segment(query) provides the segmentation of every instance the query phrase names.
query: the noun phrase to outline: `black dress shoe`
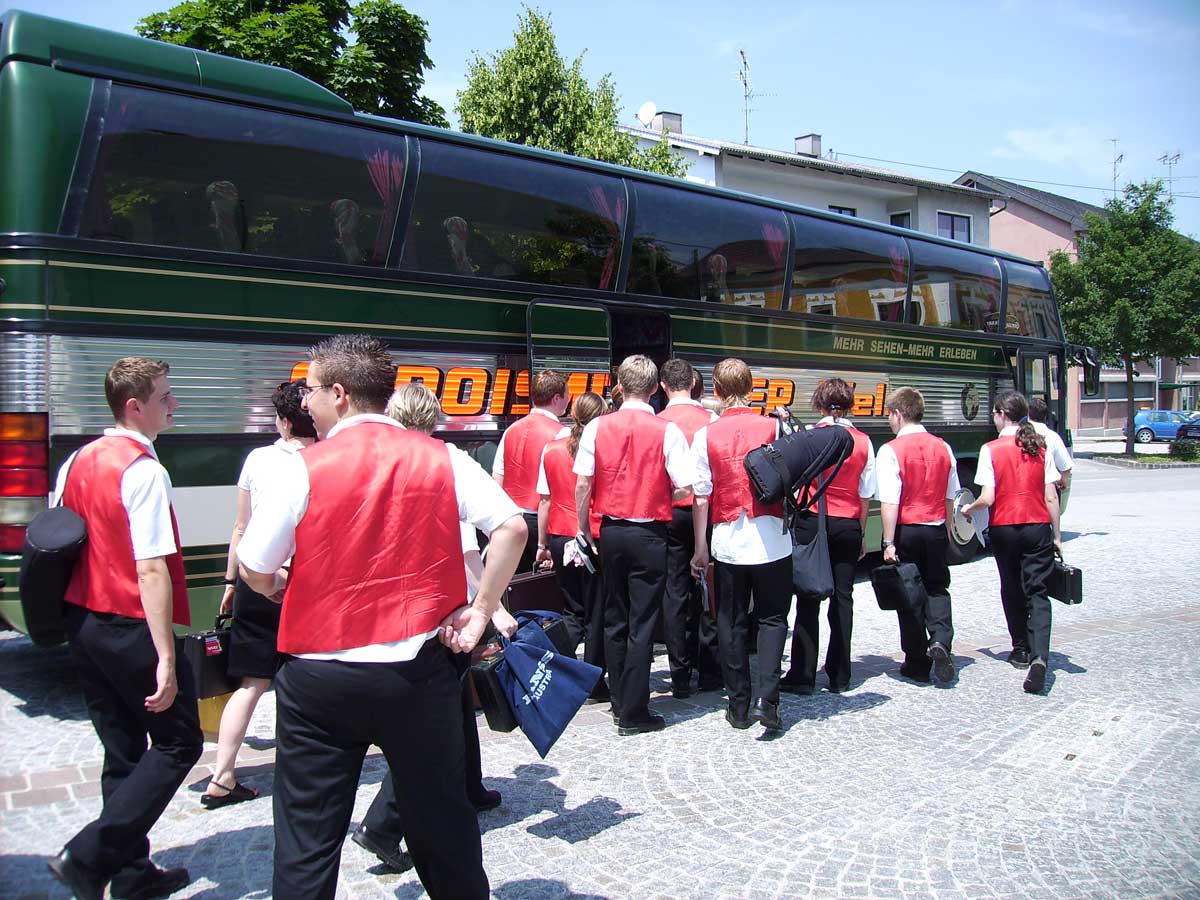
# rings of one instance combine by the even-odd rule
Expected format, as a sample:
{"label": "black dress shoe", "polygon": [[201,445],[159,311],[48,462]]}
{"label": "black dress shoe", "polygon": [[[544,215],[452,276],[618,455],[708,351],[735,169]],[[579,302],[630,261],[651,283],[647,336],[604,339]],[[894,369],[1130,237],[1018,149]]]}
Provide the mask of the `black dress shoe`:
{"label": "black dress shoe", "polygon": [[723,680],[719,678],[711,679],[701,678],[698,687],[698,692],[708,692],[717,690],[721,690],[724,686]]}
{"label": "black dress shoe", "polygon": [[916,682],[925,684],[930,683],[931,679],[928,671],[918,672],[906,665],[901,665],[899,672],[901,676]]}
{"label": "black dress shoe", "polygon": [[951,681],[955,675],[955,666],[946,647],[939,642],[934,642],[929,647],[928,654],[933,663],[933,673],[937,680],[943,683]]}
{"label": "black dress shoe", "polygon": [[596,703],[611,702],[611,697],[610,689],[602,678],[593,689],[589,695],[588,702]]}
{"label": "black dress shoe", "polygon": [[789,694],[805,696],[813,695],[815,692],[815,685],[811,685],[796,681],[789,681],[785,679],[780,681],[779,688],[780,692]]}
{"label": "black dress shoe", "polygon": [[190,876],[186,868],[163,869],[153,864],[128,884],[120,884],[120,875],[114,878],[111,885],[110,894],[113,900],[150,900],[167,897],[191,883]]}
{"label": "black dress shoe", "polygon": [[827,688],[830,693],[835,694],[841,694],[849,690],[849,685],[835,685],[831,683]]}
{"label": "black dress shoe", "polygon": [[495,808],[499,806],[502,800],[502,796],[500,792],[494,790],[484,789],[481,793],[470,795],[470,800],[477,812],[484,812]]}
{"label": "black dress shoe", "polygon": [[725,713],[725,719],[734,729],[743,730],[750,728],[753,723],[748,715],[739,716],[731,709],[727,709]]}
{"label": "black dress shoe", "polygon": [[760,698],[755,704],[753,710],[753,715],[763,726],[766,731],[781,731],[783,726],[778,709],[778,704]]}
{"label": "black dress shoe", "polygon": [[1007,661],[1015,668],[1022,670],[1029,668],[1032,658],[1029,649],[1014,649],[1007,655]]}
{"label": "black dress shoe", "polygon": [[48,866],[57,880],[69,889],[78,900],[102,900],[106,882],[102,876],[78,862],[68,850],[64,848],[59,855],[48,861]]}
{"label": "black dress shoe", "polygon": [[627,736],[660,731],[665,728],[665,720],[662,716],[655,714],[649,714],[648,718],[640,721],[618,723],[618,736]]}
{"label": "black dress shoe", "polygon": [[692,695],[692,691],[690,685],[673,685],[671,689],[672,697],[676,699],[686,699]]}
{"label": "black dress shoe", "polygon": [[391,842],[360,824],[351,835],[352,841],[376,856],[382,863],[394,872],[403,872],[412,868],[414,864],[409,853],[401,850],[398,842]]}
{"label": "black dress shoe", "polygon": [[1047,667],[1045,661],[1038,659],[1032,662],[1023,684],[1023,688],[1025,692],[1033,694],[1041,693],[1045,686]]}

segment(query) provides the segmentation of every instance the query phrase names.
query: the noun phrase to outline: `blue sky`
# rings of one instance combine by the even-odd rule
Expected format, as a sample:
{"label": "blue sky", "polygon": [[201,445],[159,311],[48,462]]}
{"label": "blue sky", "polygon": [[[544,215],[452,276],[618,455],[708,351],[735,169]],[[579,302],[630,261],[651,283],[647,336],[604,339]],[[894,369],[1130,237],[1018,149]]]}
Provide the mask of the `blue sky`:
{"label": "blue sky", "polygon": [[[1188,0],[1138,2],[999,0],[986,4],[954,2],[720,3],[698,0],[689,4],[611,1],[603,3],[541,3],[553,20],[560,50],[569,60],[586,51],[584,68],[590,80],[611,72],[625,108],[624,121],[635,125],[634,113],[646,100],[683,115],[684,131],[711,138],[742,140],[743,122],[738,50],[746,50],[757,99],[752,102],[750,142],[790,150],[795,136],[816,131],[839,158],[950,181],[967,168],[1016,180],[1052,182],[1033,186],[1100,205],[1111,193],[1114,137],[1125,160],[1118,169],[1118,185],[1168,175],[1158,156],[1181,154],[1174,171],[1176,226],[1200,238],[1200,3]],[[404,3],[429,22],[431,70],[425,92],[451,111],[473,53],[488,54],[509,44],[522,4],[506,0]],[[127,32],[140,17],[170,5],[152,0],[8,0],[15,6]]]}

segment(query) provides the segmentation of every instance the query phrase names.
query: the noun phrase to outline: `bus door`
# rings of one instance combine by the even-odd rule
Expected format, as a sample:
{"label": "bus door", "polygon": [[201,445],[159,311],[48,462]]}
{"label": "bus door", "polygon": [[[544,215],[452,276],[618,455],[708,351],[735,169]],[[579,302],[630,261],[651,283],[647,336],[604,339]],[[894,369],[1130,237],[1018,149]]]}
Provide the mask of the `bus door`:
{"label": "bus door", "polygon": [[1049,413],[1049,419],[1047,423],[1052,430],[1058,431],[1062,411],[1061,407],[1064,394],[1062,380],[1064,373],[1061,353],[1053,352],[1040,348],[1021,348],[1018,352],[1018,368],[1017,389],[1031,401],[1036,398],[1041,398],[1046,402]]}
{"label": "bus door", "polygon": [[[642,308],[614,306],[610,308],[611,334],[611,365],[615,376],[616,369],[625,358],[631,355],[640,354],[647,356],[660,368],[672,355],[670,318],[668,314],[659,311]],[[657,412],[664,408],[667,400],[659,387],[649,400]]]}
{"label": "bus door", "polygon": [[588,301],[576,301],[546,298],[533,300],[527,308],[527,344],[531,384],[537,372],[546,369],[561,371],[568,376],[568,390],[571,398],[588,391],[593,391],[608,399],[612,383],[610,338],[611,324],[609,311],[603,305]]}

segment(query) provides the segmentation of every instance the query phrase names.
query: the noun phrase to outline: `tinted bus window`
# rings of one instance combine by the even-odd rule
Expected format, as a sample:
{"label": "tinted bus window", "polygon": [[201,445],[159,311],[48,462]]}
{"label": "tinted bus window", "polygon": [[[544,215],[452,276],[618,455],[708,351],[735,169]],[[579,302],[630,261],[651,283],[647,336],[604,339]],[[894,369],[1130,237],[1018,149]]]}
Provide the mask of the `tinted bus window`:
{"label": "tinted bus window", "polygon": [[809,216],[793,215],[792,221],[796,239],[790,308],[800,312],[833,315],[888,322],[902,322],[908,279],[908,250],[902,237]]}
{"label": "tinted bus window", "polygon": [[536,283],[604,289],[615,288],[626,202],[621,179],[498,153],[424,140],[421,144],[421,172],[401,266],[416,270]]}
{"label": "tinted bus window", "polygon": [[637,206],[633,250],[626,290],[634,293],[775,309],[781,308],[788,240],[784,214],[741,202],[672,190],[658,185],[636,184]]}
{"label": "tinted bus window", "polygon": [[78,237],[361,265],[384,265],[390,245],[406,166],[406,138],[283,114],[113,84],[78,230]]}
{"label": "tinted bus window", "polygon": [[913,257],[913,293],[908,320],[913,323],[978,331],[997,331],[999,322],[1000,272],[997,260],[990,256],[918,240],[910,240]]}
{"label": "tinted bus window", "polygon": [[1006,332],[1027,336],[1058,339],[1059,333],[1055,308],[1051,293],[1048,274],[1044,268],[1017,263],[1006,260],[1003,262],[1007,278]]}

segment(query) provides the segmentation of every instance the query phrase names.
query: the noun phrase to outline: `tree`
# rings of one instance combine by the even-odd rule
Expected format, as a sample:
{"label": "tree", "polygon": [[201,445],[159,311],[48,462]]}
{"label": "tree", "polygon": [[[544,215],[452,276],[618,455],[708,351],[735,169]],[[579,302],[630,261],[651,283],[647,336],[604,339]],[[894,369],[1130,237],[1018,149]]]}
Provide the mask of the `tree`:
{"label": "tree", "polygon": [[[346,0],[267,0],[259,6],[245,0],[185,0],[171,9],[142,18],[134,30],[145,37],[291,69],[339,94],[360,111],[446,127],[445,111],[434,101],[420,95],[425,71],[433,66],[425,50],[428,37],[425,21],[391,0],[365,0],[353,6]],[[354,44],[347,42],[347,32],[358,37]]]}
{"label": "tree", "polygon": [[686,172],[686,164],[673,154],[664,138],[651,149],[641,150],[633,136],[617,130],[618,100],[610,74],[602,76],[593,89],[582,74],[582,54],[569,65],[559,53],[549,17],[525,6],[511,46],[486,59],[476,54],[470,65],[467,87],[458,93],[457,111],[463,131],[503,140],[678,177]]}
{"label": "tree", "polygon": [[[1103,362],[1125,366],[1127,421],[1134,420],[1134,363],[1161,357],[1180,359],[1200,354],[1200,245],[1172,230],[1171,201],[1164,198],[1161,181],[1127,186],[1122,198],[1107,202],[1105,215],[1086,214],[1087,231],[1079,240],[1077,262],[1062,250],[1051,254],[1050,271],[1069,340],[1097,347]],[[1134,431],[1128,428],[1126,454],[1133,454]]]}

